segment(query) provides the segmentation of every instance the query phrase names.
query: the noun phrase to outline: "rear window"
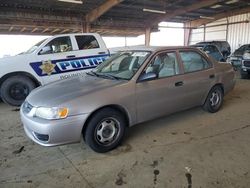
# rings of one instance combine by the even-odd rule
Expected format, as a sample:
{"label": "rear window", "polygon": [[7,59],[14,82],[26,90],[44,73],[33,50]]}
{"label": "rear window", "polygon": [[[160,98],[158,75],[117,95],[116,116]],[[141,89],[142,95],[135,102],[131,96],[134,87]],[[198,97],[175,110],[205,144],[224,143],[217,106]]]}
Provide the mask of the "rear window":
{"label": "rear window", "polygon": [[94,36],[90,35],[82,35],[78,36],[75,36],[78,46],[79,50],[92,49],[99,48],[99,44],[97,40]]}
{"label": "rear window", "polygon": [[210,64],[205,60],[203,56],[202,57],[199,53],[192,51],[182,51],[184,52],[180,52],[180,54],[183,64],[185,73],[197,71],[206,69],[210,67]]}

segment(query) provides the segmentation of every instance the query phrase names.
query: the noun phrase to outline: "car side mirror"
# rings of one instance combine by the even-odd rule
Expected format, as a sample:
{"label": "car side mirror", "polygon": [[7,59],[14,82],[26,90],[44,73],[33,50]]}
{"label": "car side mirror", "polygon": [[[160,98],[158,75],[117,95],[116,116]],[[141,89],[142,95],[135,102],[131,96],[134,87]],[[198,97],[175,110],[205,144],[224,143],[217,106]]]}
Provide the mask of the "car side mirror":
{"label": "car side mirror", "polygon": [[157,77],[156,73],[150,72],[149,73],[145,73],[141,74],[138,80],[139,82],[153,80],[153,79],[157,78]]}
{"label": "car side mirror", "polygon": [[40,50],[39,55],[47,54],[51,52],[52,50],[50,46],[45,46]]}

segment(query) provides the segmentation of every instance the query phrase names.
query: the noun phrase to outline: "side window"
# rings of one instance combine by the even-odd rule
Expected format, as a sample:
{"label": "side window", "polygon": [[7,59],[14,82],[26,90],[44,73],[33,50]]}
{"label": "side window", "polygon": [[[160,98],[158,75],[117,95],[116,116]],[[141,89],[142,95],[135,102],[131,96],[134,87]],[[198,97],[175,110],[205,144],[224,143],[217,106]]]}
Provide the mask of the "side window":
{"label": "side window", "polygon": [[50,54],[63,52],[72,51],[72,46],[71,42],[70,37],[66,36],[68,37],[60,37],[56,38],[51,41],[44,47],[42,49],[39,53],[40,54]]}
{"label": "side window", "polygon": [[244,52],[247,48],[247,45],[243,45],[245,46],[242,46],[239,48],[239,52],[240,51]]}
{"label": "side window", "polygon": [[144,72],[147,73],[151,72],[155,73],[158,77],[159,78],[167,77],[179,74],[179,68],[177,60],[176,55],[174,52],[171,52],[167,53],[162,53],[156,56],[155,57],[151,63],[147,66]]}
{"label": "side window", "polygon": [[204,50],[205,52],[209,54],[214,53],[218,51],[215,46],[211,45],[209,45],[205,47]]}
{"label": "side window", "polygon": [[90,49],[99,48],[99,45],[97,40],[94,36],[88,35],[84,35],[80,36],[75,36],[78,46],[79,50]]}
{"label": "side window", "polygon": [[204,49],[204,51],[208,54],[212,53],[211,52],[210,45],[207,45]]}
{"label": "side window", "polygon": [[212,46],[212,51],[215,53],[219,53],[219,51],[217,47],[216,46]]}
{"label": "side window", "polygon": [[210,65],[204,58],[204,57],[199,54],[199,53],[191,51],[183,51],[185,52],[180,52],[180,54],[183,64],[185,73],[190,72],[197,71],[209,68],[210,66]]}

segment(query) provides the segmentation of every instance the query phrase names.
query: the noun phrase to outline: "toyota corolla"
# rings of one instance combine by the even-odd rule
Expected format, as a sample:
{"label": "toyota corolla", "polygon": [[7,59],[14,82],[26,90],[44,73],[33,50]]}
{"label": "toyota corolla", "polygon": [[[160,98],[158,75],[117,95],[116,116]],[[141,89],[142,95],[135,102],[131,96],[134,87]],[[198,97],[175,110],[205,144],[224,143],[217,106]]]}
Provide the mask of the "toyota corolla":
{"label": "toyota corolla", "polygon": [[38,88],[31,92],[22,105],[20,112],[25,131],[28,137],[35,142],[44,146],[52,146],[76,142],[80,141],[82,137],[89,146],[96,152],[106,152],[112,150],[120,144],[124,134],[125,129],[139,123],[197,106],[201,106],[207,111],[213,113],[218,111],[222,105],[223,101],[223,96],[233,89],[235,82],[235,76],[233,68],[230,64],[217,62],[211,59],[205,54],[196,48],[188,47],[145,47],[122,52],[118,53],[98,66],[94,71],[89,72],[85,75],[65,80],[52,83]]}

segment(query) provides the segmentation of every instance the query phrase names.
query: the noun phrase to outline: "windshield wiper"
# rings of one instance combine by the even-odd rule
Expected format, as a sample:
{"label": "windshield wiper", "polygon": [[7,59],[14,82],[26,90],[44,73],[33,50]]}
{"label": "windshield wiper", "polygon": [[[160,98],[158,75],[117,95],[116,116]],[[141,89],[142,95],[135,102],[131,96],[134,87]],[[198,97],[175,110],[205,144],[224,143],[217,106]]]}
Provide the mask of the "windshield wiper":
{"label": "windshield wiper", "polygon": [[86,72],[87,76],[88,75],[99,77],[108,78],[118,80],[127,80],[129,79],[119,77],[109,74],[99,74],[93,71],[89,71],[91,72]]}
{"label": "windshield wiper", "polygon": [[109,78],[117,80],[128,80],[128,79],[120,77],[114,75],[108,74],[101,74],[100,76],[108,77]]}
{"label": "windshield wiper", "polygon": [[100,75],[93,71],[89,71],[91,72],[86,72],[87,76],[88,75],[99,77]]}
{"label": "windshield wiper", "polygon": [[107,77],[113,79],[118,80],[119,78],[113,75],[107,74],[102,74],[99,76]]}

